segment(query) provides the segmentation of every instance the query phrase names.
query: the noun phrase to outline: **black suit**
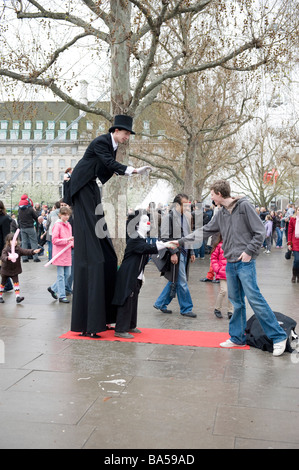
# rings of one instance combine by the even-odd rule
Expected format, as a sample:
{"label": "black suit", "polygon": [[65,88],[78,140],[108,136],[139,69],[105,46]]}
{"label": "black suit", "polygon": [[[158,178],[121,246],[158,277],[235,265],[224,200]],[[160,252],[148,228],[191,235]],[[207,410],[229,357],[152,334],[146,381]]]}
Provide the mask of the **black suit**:
{"label": "black suit", "polygon": [[106,330],[106,324],[114,323],[116,318],[116,309],[111,303],[114,291],[117,269],[117,258],[111,240],[108,236],[100,238],[96,234],[95,229],[98,223],[106,229],[104,215],[95,215],[96,208],[101,202],[101,196],[99,188],[96,182],[96,177],[104,184],[116,173],[124,175],[127,167],[115,161],[115,154],[110,133],[95,138],[88,147],[83,157],[73,170],[70,182],[70,192],[73,204],[74,262],[74,277],[71,330],[78,332],[96,333]]}

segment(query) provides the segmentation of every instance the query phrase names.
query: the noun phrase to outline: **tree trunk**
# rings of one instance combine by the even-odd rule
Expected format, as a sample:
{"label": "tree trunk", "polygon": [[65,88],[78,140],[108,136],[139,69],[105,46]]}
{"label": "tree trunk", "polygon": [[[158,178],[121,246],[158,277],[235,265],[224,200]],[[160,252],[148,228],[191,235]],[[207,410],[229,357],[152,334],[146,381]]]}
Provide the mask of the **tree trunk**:
{"label": "tree trunk", "polygon": [[[131,19],[131,3],[120,0],[111,0],[111,14],[115,19],[113,30],[110,31],[111,37],[111,114],[114,116],[118,114],[126,114],[131,100],[130,83],[130,41]],[[127,194],[127,184],[128,180],[126,176],[119,177],[115,176],[105,186],[105,200],[110,208],[114,207],[114,227],[111,228],[111,234],[119,265],[122,259],[125,247],[125,229],[124,231],[125,220],[124,216],[127,212],[126,196]],[[117,159],[120,163],[127,164],[128,158],[128,145],[120,145],[117,152]]]}

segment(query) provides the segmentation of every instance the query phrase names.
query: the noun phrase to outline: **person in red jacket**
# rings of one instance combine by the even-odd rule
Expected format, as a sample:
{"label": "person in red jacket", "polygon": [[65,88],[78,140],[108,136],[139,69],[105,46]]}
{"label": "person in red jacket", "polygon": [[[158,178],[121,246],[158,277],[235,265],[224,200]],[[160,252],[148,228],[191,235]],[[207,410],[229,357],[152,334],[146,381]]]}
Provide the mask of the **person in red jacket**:
{"label": "person in red jacket", "polygon": [[220,233],[211,252],[211,264],[213,269],[216,274],[216,279],[220,281],[220,290],[216,302],[214,312],[217,318],[223,318],[221,311],[221,309],[225,301],[227,302],[227,315],[229,320],[232,316],[233,307],[228,298],[227,286],[226,273],[226,267],[227,261],[224,255],[222,247],[223,242]]}
{"label": "person in red jacket", "polygon": [[297,277],[297,282],[299,282],[299,205],[295,211],[293,216],[290,219],[288,229],[288,249],[293,251],[294,261],[292,270],[292,274],[291,282],[295,283]]}

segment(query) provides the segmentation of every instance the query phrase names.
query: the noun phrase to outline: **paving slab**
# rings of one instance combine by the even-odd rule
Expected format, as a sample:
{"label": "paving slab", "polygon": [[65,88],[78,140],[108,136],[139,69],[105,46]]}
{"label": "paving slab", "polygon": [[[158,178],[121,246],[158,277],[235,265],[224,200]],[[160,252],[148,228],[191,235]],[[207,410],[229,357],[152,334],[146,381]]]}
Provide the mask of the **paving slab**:
{"label": "paving slab", "polygon": [[[151,344],[60,339],[70,329],[71,304],[60,304],[49,295],[46,288],[56,280],[56,267],[45,268],[46,258],[41,256],[43,263],[25,263],[20,278],[21,293],[26,298],[22,304],[17,305],[13,293],[5,293],[5,304],[0,304],[0,337],[5,353],[0,368],[0,449],[99,449],[103,451],[147,449],[154,450],[239,449],[299,449],[299,354],[286,354],[276,359],[269,353],[253,348],[247,351]],[[153,308],[153,304],[166,283],[151,261],[146,269],[146,281],[139,294],[138,327],[228,332],[228,318],[217,319],[213,313],[219,285],[199,282],[209,270],[209,256],[191,265],[189,284],[197,319],[182,318],[176,298],[171,304],[173,314],[164,314]],[[292,262],[284,259],[284,250],[273,250],[270,255],[261,254],[257,261],[258,284],[273,310],[282,312],[299,322],[299,284],[290,283]],[[253,313],[247,304],[248,319]]]}

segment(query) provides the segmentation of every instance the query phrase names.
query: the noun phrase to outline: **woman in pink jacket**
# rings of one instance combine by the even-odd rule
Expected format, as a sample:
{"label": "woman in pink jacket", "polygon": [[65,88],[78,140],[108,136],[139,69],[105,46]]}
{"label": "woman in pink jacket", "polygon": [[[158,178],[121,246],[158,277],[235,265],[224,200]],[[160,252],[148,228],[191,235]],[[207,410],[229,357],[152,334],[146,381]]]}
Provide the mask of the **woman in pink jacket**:
{"label": "woman in pink jacket", "polygon": [[53,258],[68,245],[68,247],[52,264],[57,265],[57,281],[50,287],[48,289],[53,298],[57,299],[59,296],[59,302],[65,303],[69,303],[69,301],[66,297],[66,292],[71,292],[71,288],[69,282],[71,274],[72,257],[71,252],[74,238],[72,235],[72,228],[68,220],[71,214],[71,209],[67,207],[60,207],[59,220],[54,224],[52,232]]}
{"label": "woman in pink jacket", "polygon": [[226,299],[227,305],[227,315],[229,319],[232,317],[233,306],[232,305],[228,298],[227,286],[226,273],[226,267],[227,261],[224,255],[222,247],[222,238],[220,234],[217,240],[211,253],[211,264],[213,269],[216,274],[216,279],[220,281],[220,290],[216,302],[214,312],[217,318],[223,318],[221,311],[222,305]]}

